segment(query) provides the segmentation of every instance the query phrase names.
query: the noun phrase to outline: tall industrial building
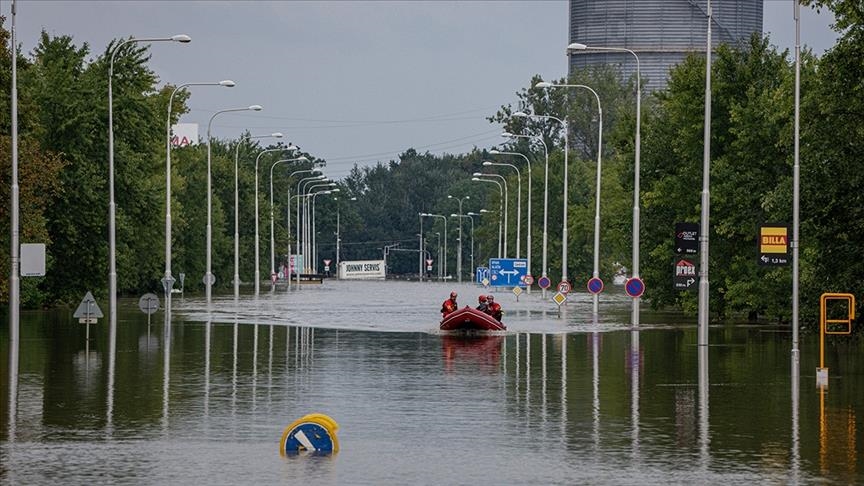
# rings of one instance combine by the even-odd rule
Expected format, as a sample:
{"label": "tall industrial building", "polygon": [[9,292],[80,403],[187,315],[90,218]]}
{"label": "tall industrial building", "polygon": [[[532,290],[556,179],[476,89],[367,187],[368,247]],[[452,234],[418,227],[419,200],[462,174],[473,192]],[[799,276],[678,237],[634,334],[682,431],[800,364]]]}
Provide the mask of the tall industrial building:
{"label": "tall industrial building", "polygon": [[[707,37],[707,0],[570,0],[570,42],[599,47],[623,47],[634,51],[639,57],[642,77],[647,80],[647,90],[665,89],[670,68],[679,63],[691,52],[705,52]],[[735,44],[746,40],[755,32],[762,33],[764,0],[712,0],[712,43],[715,47],[720,43]],[[587,51],[570,51],[569,64],[570,71],[598,64],[620,64],[623,77],[628,79],[636,70],[635,60],[630,53]]]}

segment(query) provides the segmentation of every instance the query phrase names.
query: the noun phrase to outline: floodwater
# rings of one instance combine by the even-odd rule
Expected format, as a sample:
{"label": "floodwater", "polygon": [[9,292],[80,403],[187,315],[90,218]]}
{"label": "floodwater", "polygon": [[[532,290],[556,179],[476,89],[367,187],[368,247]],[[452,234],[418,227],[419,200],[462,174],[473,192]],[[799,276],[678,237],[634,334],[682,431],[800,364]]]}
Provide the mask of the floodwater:
{"label": "floodwater", "polygon": [[[438,307],[453,288],[459,292],[460,305],[474,304],[482,289],[469,284],[328,281],[254,295],[218,296],[209,308],[200,296],[175,297],[170,323],[158,311],[149,323],[134,299],[122,300],[114,346],[105,319],[87,329],[71,318],[71,311],[23,313],[19,349],[11,348],[6,320],[0,328],[0,413],[0,482],[11,484],[82,483],[166,484],[339,484],[362,485],[446,484],[795,484],[864,482],[864,393],[864,345],[843,336],[829,336],[825,358],[831,374],[828,390],[817,389],[818,336],[802,335],[799,380],[791,363],[791,335],[786,327],[726,324],[711,327],[709,348],[696,346],[696,323],[675,315],[643,311],[640,330],[630,329],[630,299],[614,286],[601,295],[599,319],[592,319],[590,295],[575,292],[561,309],[536,291],[518,297],[503,289],[494,294],[504,308],[508,332],[486,337],[458,337],[437,333]],[[330,456],[279,455],[282,430],[297,418],[315,412],[329,414],[339,425],[340,452]],[[10,367],[10,354],[18,353],[19,367]]]}

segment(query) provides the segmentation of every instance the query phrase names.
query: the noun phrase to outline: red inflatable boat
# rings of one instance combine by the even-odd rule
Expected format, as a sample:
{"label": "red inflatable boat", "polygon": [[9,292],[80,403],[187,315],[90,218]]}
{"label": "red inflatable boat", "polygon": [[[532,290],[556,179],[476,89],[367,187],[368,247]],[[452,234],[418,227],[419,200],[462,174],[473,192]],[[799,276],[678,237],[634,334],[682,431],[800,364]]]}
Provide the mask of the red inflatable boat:
{"label": "red inflatable boat", "polygon": [[472,330],[479,331],[501,331],[506,330],[506,326],[489,315],[473,308],[467,306],[453,312],[441,320],[440,329],[446,331]]}

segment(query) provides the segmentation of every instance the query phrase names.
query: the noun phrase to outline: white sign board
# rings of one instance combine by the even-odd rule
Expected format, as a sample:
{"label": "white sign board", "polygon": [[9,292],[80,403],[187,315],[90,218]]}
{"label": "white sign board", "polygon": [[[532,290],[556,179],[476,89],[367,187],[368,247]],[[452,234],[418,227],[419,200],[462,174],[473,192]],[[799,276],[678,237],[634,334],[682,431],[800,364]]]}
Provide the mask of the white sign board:
{"label": "white sign board", "polygon": [[339,279],[383,280],[386,278],[385,264],[385,260],[366,260],[364,261],[343,261],[339,263],[338,276]]}
{"label": "white sign board", "polygon": [[172,126],[171,146],[175,148],[198,144],[198,124],[194,123],[179,123]]}
{"label": "white sign board", "polygon": [[45,276],[46,272],[46,249],[45,244],[39,243],[34,244],[22,243],[20,246],[20,276],[24,277],[33,276]]}

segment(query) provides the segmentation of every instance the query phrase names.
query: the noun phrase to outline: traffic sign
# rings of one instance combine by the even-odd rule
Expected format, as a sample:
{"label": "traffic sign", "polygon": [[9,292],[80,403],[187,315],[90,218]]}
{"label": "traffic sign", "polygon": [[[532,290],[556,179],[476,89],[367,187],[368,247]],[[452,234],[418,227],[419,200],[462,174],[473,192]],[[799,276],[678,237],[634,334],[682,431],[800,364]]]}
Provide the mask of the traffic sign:
{"label": "traffic sign", "polygon": [[548,277],[544,276],[542,276],[538,281],[538,285],[540,288],[545,290],[551,286],[551,281]]}
{"label": "traffic sign", "polygon": [[493,287],[508,287],[516,285],[524,285],[522,279],[527,273],[527,259],[497,258],[490,259],[489,271],[490,275],[489,278]]}
{"label": "traffic sign", "polygon": [[95,319],[105,317],[95,300],[91,292],[88,291],[73,314],[73,318],[77,318],[82,323],[96,323]]}
{"label": "traffic sign", "polygon": [[146,314],[150,315],[156,312],[159,308],[159,300],[158,296],[152,293],[147,293],[140,297],[138,305],[140,310]]}
{"label": "traffic sign", "polygon": [[567,300],[567,298],[566,294],[559,292],[553,296],[553,300],[556,302],[559,307]]}
{"label": "traffic sign", "polygon": [[529,286],[534,283],[534,279],[532,275],[525,275],[522,279],[523,283],[527,286]]}
{"label": "traffic sign", "polygon": [[566,280],[562,280],[558,285],[557,288],[558,292],[559,292],[566,295],[570,292],[572,288],[570,283]]}
{"label": "traffic sign", "polygon": [[675,254],[694,254],[698,253],[699,237],[699,223],[688,223],[680,222],[675,224]]}
{"label": "traffic sign", "polygon": [[489,268],[481,266],[477,266],[475,270],[475,283],[483,284],[484,280],[490,280],[490,275]]}
{"label": "traffic sign", "polygon": [[644,282],[638,277],[634,277],[627,280],[625,284],[625,290],[628,295],[634,298],[638,298],[644,293],[645,287]]}
{"label": "traffic sign", "polygon": [[513,286],[512,292],[517,298],[523,293],[523,289],[521,287],[517,286],[515,286],[514,288]]}
{"label": "traffic sign", "polygon": [[687,290],[697,282],[697,274],[695,262],[691,259],[682,257],[675,259],[674,265],[674,275],[673,279],[674,289],[679,290]]}
{"label": "traffic sign", "polygon": [[592,277],[587,283],[587,287],[588,291],[592,294],[598,294],[603,291],[604,287],[604,283],[600,278],[596,277]]}

